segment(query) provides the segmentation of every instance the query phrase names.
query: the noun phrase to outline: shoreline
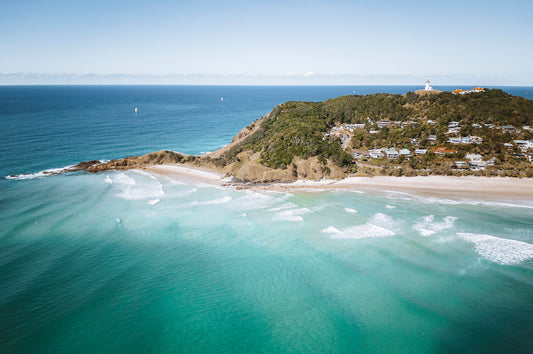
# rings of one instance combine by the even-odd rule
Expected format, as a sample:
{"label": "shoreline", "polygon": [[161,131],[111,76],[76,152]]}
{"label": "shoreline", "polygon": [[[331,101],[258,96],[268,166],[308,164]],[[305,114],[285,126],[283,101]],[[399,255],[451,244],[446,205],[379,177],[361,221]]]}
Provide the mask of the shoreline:
{"label": "shoreline", "polygon": [[300,180],[290,183],[248,184],[233,181],[232,177],[227,177],[221,172],[210,169],[171,164],[146,167],[143,170],[166,176],[182,182],[210,184],[216,186],[224,186],[239,189],[251,189],[268,191],[289,192],[348,190],[376,193],[391,192],[404,193],[430,197],[458,199],[511,200],[518,200],[533,201],[533,179],[524,178],[522,179],[509,177],[441,176],[394,177],[388,176],[360,177],[349,177],[339,180]]}

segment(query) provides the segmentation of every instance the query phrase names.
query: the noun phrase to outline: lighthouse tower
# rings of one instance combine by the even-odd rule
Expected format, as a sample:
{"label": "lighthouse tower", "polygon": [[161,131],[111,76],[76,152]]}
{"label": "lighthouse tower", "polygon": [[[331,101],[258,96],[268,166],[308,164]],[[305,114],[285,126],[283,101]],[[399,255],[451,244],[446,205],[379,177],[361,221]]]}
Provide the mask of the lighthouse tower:
{"label": "lighthouse tower", "polygon": [[427,77],[425,87],[425,91],[432,91],[433,89],[430,85],[430,79],[428,78]]}

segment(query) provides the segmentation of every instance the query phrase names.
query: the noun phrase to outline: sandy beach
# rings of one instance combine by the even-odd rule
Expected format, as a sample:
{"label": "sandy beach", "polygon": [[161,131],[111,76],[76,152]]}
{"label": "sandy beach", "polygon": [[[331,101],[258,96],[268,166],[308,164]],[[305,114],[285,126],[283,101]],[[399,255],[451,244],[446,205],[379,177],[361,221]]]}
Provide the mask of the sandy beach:
{"label": "sandy beach", "polygon": [[225,177],[223,173],[211,170],[179,165],[162,165],[146,168],[147,171],[167,176],[183,182],[192,182],[240,188],[286,192],[330,190],[341,189],[374,192],[392,191],[427,196],[458,199],[466,198],[489,199],[493,200],[506,199],[533,200],[533,179],[522,179],[506,177],[481,177],[467,176],[463,177],[441,176],[395,177],[386,176],[364,177],[351,177],[340,180],[322,180],[318,181],[306,180],[301,180],[291,183],[255,184],[245,184],[233,182],[231,178]]}

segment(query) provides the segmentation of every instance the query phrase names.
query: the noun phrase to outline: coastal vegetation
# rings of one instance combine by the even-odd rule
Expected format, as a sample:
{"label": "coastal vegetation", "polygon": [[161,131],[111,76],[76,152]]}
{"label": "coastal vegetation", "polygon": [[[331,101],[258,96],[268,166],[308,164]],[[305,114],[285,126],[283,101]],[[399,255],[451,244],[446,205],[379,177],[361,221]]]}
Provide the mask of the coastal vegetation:
{"label": "coastal vegetation", "polygon": [[258,182],[292,181],[298,179],[340,178],[351,175],[367,176],[380,175],[403,176],[430,175],[468,175],[533,177],[533,101],[508,94],[498,89],[483,89],[479,92],[468,94],[455,94],[448,92],[393,94],[349,95],[318,102],[287,102],[276,107],[268,114],[242,130],[225,148],[203,156],[190,156],[170,151],[164,151],[92,165],[88,170],[96,172],[108,169],[127,169],[167,163],[177,163],[216,169],[241,181]]}
{"label": "coastal vegetation", "polygon": [[[515,143],[532,141],[533,101],[510,95],[497,88],[469,95],[456,95],[449,92],[422,95],[412,92],[403,95],[383,94],[342,96],[322,102],[290,102],[277,106],[269,116],[253,124],[260,124],[260,128],[226,153],[223,157],[226,164],[233,162],[242,151],[260,152],[259,163],[271,168],[286,169],[295,157],[306,159],[315,156],[325,165],[327,161],[331,161],[346,173],[398,175],[425,175],[432,174],[447,175],[532,176],[533,172],[529,159],[533,151]],[[367,151],[380,148],[409,150],[409,154],[395,158],[370,159],[363,154],[362,159],[356,159],[354,151]],[[466,156],[479,156],[490,165],[480,163],[474,168],[459,168],[455,162],[464,160]],[[459,136],[471,137],[476,143],[463,139],[466,143],[449,143]],[[328,134],[336,127],[340,127],[341,134]],[[419,155],[414,154],[416,150],[426,152]],[[341,129],[348,126],[357,127],[353,129]],[[455,127],[454,131],[450,129],[452,123]],[[444,147],[442,155],[438,152]]]}

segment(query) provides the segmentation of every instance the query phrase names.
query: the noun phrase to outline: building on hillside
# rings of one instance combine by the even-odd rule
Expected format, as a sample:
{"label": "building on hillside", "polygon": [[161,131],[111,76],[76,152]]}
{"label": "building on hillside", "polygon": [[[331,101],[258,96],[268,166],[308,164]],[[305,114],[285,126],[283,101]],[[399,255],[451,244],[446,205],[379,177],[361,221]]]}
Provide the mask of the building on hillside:
{"label": "building on hillside", "polygon": [[501,129],[505,132],[507,132],[511,133],[515,131],[517,129],[514,126],[510,125],[505,125],[507,126],[502,126]]}
{"label": "building on hillside", "polygon": [[492,157],[492,158],[486,161],[487,165],[490,166],[494,166],[496,162],[496,157]]}
{"label": "building on hillside", "polygon": [[411,156],[411,151],[408,149],[402,149],[399,151],[399,155],[404,157],[406,158],[410,158]]}
{"label": "building on hillside", "polygon": [[468,137],[471,143],[476,144],[481,144],[483,141],[484,140],[480,137],[476,136],[470,136]]}
{"label": "building on hillside", "polygon": [[431,85],[430,84],[430,79],[428,78],[427,77],[424,90],[427,91],[433,91],[433,89]]}
{"label": "building on hillside", "polygon": [[399,158],[399,154],[398,151],[393,148],[386,150],[386,157],[389,159],[397,159]]}
{"label": "building on hillside", "polygon": [[460,126],[460,123],[456,121],[451,121],[450,123],[449,121],[448,128],[455,128]]}
{"label": "building on hillside", "polygon": [[379,128],[390,127],[388,126],[392,123],[390,121],[386,120],[380,120],[382,121],[378,121],[377,124]]}
{"label": "building on hillside", "polygon": [[427,149],[416,149],[415,152],[416,155],[425,155],[427,153]]}
{"label": "building on hillside", "polygon": [[384,156],[384,155],[380,149],[371,149],[373,150],[369,150],[369,157],[375,159],[383,158]]}
{"label": "building on hillside", "polygon": [[443,156],[447,154],[457,153],[457,150],[449,149],[448,149],[445,147],[440,147],[432,149],[436,155],[440,155]]}

